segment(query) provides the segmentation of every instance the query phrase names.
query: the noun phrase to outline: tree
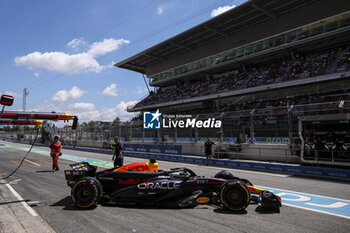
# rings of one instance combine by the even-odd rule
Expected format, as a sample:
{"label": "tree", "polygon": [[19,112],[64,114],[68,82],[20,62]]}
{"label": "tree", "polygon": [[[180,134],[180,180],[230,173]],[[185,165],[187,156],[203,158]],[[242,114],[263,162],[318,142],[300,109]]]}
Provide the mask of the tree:
{"label": "tree", "polygon": [[95,130],[96,122],[92,121],[88,121],[90,122],[83,122],[81,125],[81,126],[85,131],[92,132]]}
{"label": "tree", "polygon": [[110,136],[112,136],[112,137],[116,135],[118,135],[118,129],[121,123],[120,118],[118,117],[116,117],[113,122],[111,126],[110,132]]}
{"label": "tree", "polygon": [[11,131],[11,127],[9,126],[5,126],[4,125],[3,130],[7,132]]}
{"label": "tree", "polygon": [[119,117],[116,117],[113,122],[112,125],[113,126],[119,126],[121,122]]}
{"label": "tree", "polygon": [[12,127],[12,131],[16,132],[20,132],[21,130],[19,125],[16,125]]}
{"label": "tree", "polygon": [[81,125],[82,128],[86,129],[88,126],[87,122],[83,122]]}
{"label": "tree", "polygon": [[96,123],[94,121],[90,121],[88,122],[83,122],[81,125],[83,129],[84,127],[84,130],[90,132],[94,132],[95,130]]}

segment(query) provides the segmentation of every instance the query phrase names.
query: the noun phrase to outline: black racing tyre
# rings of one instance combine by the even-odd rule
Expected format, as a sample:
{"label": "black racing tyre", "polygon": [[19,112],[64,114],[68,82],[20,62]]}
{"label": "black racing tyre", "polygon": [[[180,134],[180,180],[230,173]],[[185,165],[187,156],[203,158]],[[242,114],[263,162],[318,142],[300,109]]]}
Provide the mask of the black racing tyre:
{"label": "black racing tyre", "polygon": [[245,210],[248,206],[250,202],[250,193],[249,189],[245,183],[239,180],[227,180],[222,186],[220,190],[219,195],[220,200],[224,207],[232,211],[237,212]]}
{"label": "black racing tyre", "polygon": [[220,178],[228,180],[235,179],[236,177],[231,173],[225,170],[223,170],[221,171],[217,173],[216,173],[214,177],[216,178]]}
{"label": "black racing tyre", "polygon": [[73,187],[71,191],[71,196],[73,201],[77,207],[84,208],[90,208],[96,205],[97,202],[101,199],[102,193],[102,187],[100,182],[96,179],[92,177],[85,177],[78,181]]}

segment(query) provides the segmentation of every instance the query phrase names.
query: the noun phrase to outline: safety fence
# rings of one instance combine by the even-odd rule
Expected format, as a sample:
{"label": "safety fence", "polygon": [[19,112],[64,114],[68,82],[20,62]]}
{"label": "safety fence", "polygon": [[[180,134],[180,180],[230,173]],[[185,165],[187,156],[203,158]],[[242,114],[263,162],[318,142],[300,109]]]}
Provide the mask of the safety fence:
{"label": "safety fence", "polygon": [[[198,120],[206,121],[213,118],[222,122],[221,128],[174,128],[144,129],[143,125],[143,121],[141,117],[130,122],[122,122],[118,124],[113,124],[110,122],[96,122],[91,126],[80,124],[74,132],[70,127],[60,128],[53,130],[64,140],[88,140],[113,141],[114,136],[119,136],[121,141],[138,142],[152,142],[156,143],[169,142],[191,143],[200,142],[205,142],[209,136],[212,141],[223,143],[256,143],[279,144],[299,144],[298,117],[308,115],[316,115],[346,113],[350,113],[350,101],[336,101],[334,102],[277,107],[270,107],[266,108],[207,114],[198,114],[192,117]],[[37,131],[31,131],[9,132],[0,132],[7,135],[12,138],[22,137],[23,138],[34,138]],[[342,132],[334,132],[340,136],[348,129],[344,128]],[[184,118],[176,118],[176,120],[187,120]],[[326,133],[325,129],[323,132],[318,133]]]}
{"label": "safety fence", "polygon": [[[86,129],[78,129],[78,133],[79,137],[88,139],[111,138],[118,135],[122,141],[163,142],[205,142],[209,136],[214,142],[229,143],[258,143],[281,144],[294,144],[298,143],[298,117],[306,115],[321,115],[325,114],[350,113],[350,101],[336,101],[334,102],[278,107],[272,107],[260,109],[253,109],[231,112],[227,112],[207,114],[198,114],[191,117],[203,121],[210,119],[221,120],[222,124],[220,128],[168,128],[162,127],[159,129],[144,129],[143,124],[143,118],[136,119],[131,122],[122,123],[116,126],[108,126],[99,131],[87,132]],[[187,120],[180,117],[175,120]],[[337,132],[341,134],[346,132]]]}

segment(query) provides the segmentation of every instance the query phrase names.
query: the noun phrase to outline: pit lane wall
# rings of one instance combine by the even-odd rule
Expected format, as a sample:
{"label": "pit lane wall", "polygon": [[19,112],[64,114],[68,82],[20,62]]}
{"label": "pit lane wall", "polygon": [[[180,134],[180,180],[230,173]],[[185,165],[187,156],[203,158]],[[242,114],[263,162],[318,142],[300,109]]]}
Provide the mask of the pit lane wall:
{"label": "pit lane wall", "polygon": [[[218,166],[244,169],[283,173],[297,175],[328,178],[350,181],[350,170],[341,169],[325,168],[303,166],[292,164],[285,164],[257,162],[245,161],[241,161],[226,159],[212,159],[210,164]],[[182,155],[155,153],[142,152],[124,151],[124,156],[127,156],[141,158],[154,158],[158,160],[162,160],[169,161],[190,163],[199,164],[206,164],[206,157],[201,157]],[[81,150],[79,151],[96,152],[101,153],[112,154],[112,150],[104,150],[91,148],[64,146],[64,149]]]}
{"label": "pit lane wall", "polygon": [[[219,154],[219,158],[224,158],[273,162],[292,163],[300,164],[300,157],[296,155],[289,146],[287,138],[279,137],[255,137],[255,144],[245,143],[241,143],[239,144],[235,143],[237,139],[236,137],[226,137],[224,141],[220,143],[220,138],[211,138],[215,143],[223,148],[228,149],[228,153]],[[132,142],[125,141],[125,138],[121,138],[123,146],[127,146],[129,151],[140,152],[160,153],[180,155],[184,154],[189,155],[200,156],[204,156],[204,143],[207,138],[202,138],[197,142],[193,142],[194,138],[190,141],[183,140],[175,142],[161,142],[157,143],[151,140],[153,138],[144,138],[149,141],[142,142],[139,138],[133,138],[139,141],[130,141]],[[104,149],[110,149],[110,141],[94,140],[71,140],[63,139],[62,141],[63,145]],[[5,138],[14,142],[17,138],[15,134],[12,138],[8,133],[4,134],[0,132],[0,138]],[[16,142],[32,142],[33,137],[24,139]],[[215,146],[213,146],[213,153],[215,153]],[[248,136],[247,140],[249,143],[250,139]],[[177,138],[181,140],[186,138]]]}
{"label": "pit lane wall", "polygon": [[[262,161],[270,161],[288,163],[300,163],[300,157],[292,154],[289,145],[285,144],[279,144],[259,143],[255,144],[243,143],[239,144],[229,143],[216,143],[224,148],[236,147],[237,150],[229,151],[225,157],[233,159],[244,159]],[[140,152],[160,153],[180,155],[184,154],[189,155],[200,156],[204,156],[204,142],[190,143],[183,142],[161,143],[156,144],[153,142],[122,142],[127,151]],[[110,145],[108,141],[99,141],[81,140],[76,142],[68,140],[64,140],[64,145],[75,145],[79,147],[101,148],[105,149],[109,149]],[[213,147],[213,154],[216,148]]]}

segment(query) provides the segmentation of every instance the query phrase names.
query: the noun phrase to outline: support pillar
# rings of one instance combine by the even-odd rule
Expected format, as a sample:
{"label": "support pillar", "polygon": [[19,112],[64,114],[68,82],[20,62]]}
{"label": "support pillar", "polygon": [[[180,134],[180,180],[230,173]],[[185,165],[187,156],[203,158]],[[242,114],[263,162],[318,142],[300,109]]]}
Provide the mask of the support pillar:
{"label": "support pillar", "polygon": [[250,143],[253,144],[254,144],[254,115],[255,109],[253,109],[250,113],[250,136],[251,140]]}

